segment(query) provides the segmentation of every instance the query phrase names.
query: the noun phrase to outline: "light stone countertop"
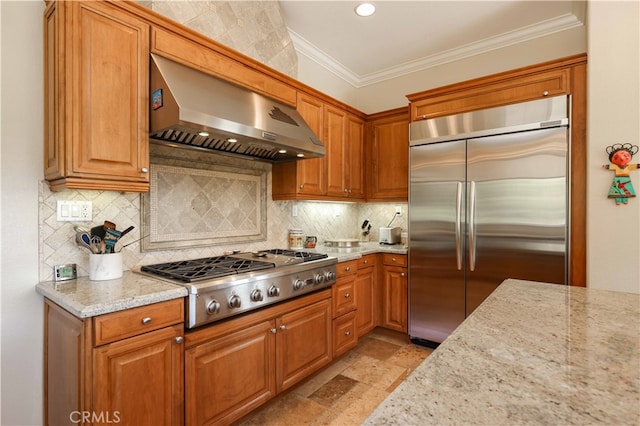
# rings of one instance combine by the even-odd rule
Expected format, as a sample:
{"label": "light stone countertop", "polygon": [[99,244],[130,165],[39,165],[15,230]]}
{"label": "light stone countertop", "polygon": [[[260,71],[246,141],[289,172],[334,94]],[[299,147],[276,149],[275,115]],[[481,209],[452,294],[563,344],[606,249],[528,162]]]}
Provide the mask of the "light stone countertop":
{"label": "light stone countertop", "polygon": [[148,278],[142,275],[128,271],[123,273],[123,277],[119,279],[102,281],[90,281],[87,276],[68,281],[56,282],[43,282],[36,285],[36,291],[43,296],[51,300],[79,318],[86,318],[122,310],[178,298],[186,297],[188,293],[185,287],[168,283],[157,279]]}
{"label": "light stone countertop", "polygon": [[507,280],[477,309],[402,383],[383,402],[363,424],[369,425],[578,425],[640,425],[640,295],[516,280]]}
{"label": "light stone countertop", "polygon": [[[36,285],[36,291],[59,305],[74,315],[79,318],[86,318],[163,301],[187,296],[188,292],[185,287],[132,272],[127,270],[121,279],[104,281],[90,281],[87,276],[79,277],[74,280],[59,282],[43,282]],[[368,254],[383,252],[402,254],[406,254],[407,249],[400,245],[384,246],[371,242],[364,242],[358,248],[342,249],[323,247],[315,248],[316,252],[324,253],[337,258],[339,262],[356,259]]]}

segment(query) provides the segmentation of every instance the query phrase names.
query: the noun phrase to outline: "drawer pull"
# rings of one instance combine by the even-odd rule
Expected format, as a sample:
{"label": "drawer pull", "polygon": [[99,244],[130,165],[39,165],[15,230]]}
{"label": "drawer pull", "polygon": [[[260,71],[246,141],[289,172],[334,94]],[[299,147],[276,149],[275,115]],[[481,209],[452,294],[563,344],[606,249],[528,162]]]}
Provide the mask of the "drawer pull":
{"label": "drawer pull", "polygon": [[344,296],[346,300],[347,299],[350,297],[350,293],[346,293]]}
{"label": "drawer pull", "polygon": [[543,94],[543,96],[548,96],[549,92],[548,91],[544,91]]}
{"label": "drawer pull", "polygon": [[402,274],[401,272],[401,277],[404,277],[405,275],[404,271]]}
{"label": "drawer pull", "polygon": [[183,342],[184,338],[181,336],[179,336],[175,338],[175,342],[179,344],[181,344]]}
{"label": "drawer pull", "polygon": [[279,326],[280,330],[284,331],[286,328],[287,327],[283,324]]}
{"label": "drawer pull", "polygon": [[344,335],[345,333],[345,336],[349,336],[351,334],[350,331],[345,331]]}
{"label": "drawer pull", "polygon": [[348,266],[343,269],[348,272],[348,270],[349,272],[351,268],[350,267],[350,266]]}
{"label": "drawer pull", "polygon": [[397,260],[394,256],[392,259],[393,262],[396,262]]}
{"label": "drawer pull", "polygon": [[277,329],[275,328],[271,328],[270,331],[272,334],[276,334],[277,333]]}
{"label": "drawer pull", "polygon": [[369,263],[368,262],[368,259],[367,259],[362,262],[365,264]]}
{"label": "drawer pull", "polygon": [[147,317],[143,318],[141,322],[146,325],[147,324],[151,323],[152,319],[151,317]]}

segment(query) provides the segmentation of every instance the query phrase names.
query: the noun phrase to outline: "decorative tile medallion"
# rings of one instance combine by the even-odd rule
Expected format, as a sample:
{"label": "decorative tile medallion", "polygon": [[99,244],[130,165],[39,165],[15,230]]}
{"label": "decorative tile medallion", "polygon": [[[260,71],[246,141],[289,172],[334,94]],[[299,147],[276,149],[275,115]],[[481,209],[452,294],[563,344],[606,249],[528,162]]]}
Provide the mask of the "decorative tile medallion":
{"label": "decorative tile medallion", "polygon": [[143,250],[151,250],[261,241],[267,240],[266,221],[266,173],[259,170],[239,169],[227,166],[217,168],[213,166],[209,169],[200,169],[158,164],[152,164],[150,168],[150,192],[142,196],[143,210],[143,230],[150,236],[143,241]]}

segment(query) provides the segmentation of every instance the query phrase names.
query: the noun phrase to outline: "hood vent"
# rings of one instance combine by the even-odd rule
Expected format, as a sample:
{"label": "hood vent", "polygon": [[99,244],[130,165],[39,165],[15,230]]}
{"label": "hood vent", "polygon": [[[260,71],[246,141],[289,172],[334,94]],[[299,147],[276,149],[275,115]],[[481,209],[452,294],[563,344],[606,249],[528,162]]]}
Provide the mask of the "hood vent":
{"label": "hood vent", "polygon": [[198,149],[236,156],[273,162],[282,162],[324,156],[326,148],[294,108],[209,75],[151,53],[151,88],[150,137],[152,142],[166,144],[172,146]]}

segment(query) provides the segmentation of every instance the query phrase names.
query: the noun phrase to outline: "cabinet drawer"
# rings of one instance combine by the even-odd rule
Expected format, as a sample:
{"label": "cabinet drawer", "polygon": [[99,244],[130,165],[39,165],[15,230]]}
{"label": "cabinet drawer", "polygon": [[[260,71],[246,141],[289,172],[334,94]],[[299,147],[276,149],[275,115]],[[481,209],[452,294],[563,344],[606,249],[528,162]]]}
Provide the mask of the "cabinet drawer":
{"label": "cabinet drawer", "polygon": [[351,349],[357,345],[356,320],[356,312],[353,311],[333,320],[333,356],[335,357],[340,355]]}
{"label": "cabinet drawer", "polygon": [[352,260],[354,261],[342,262],[337,264],[336,271],[337,278],[354,274],[357,272],[358,260]]}
{"label": "cabinet drawer", "polygon": [[98,316],[93,319],[94,346],[98,346],[125,338],[148,332],[168,326],[180,323],[184,321],[184,300],[181,298],[154,304]]}
{"label": "cabinet drawer", "polygon": [[407,256],[405,255],[391,254],[384,254],[383,257],[383,264],[387,266],[399,266],[406,267],[407,265]]}
{"label": "cabinet drawer", "polygon": [[333,317],[335,318],[343,314],[356,309],[354,293],[355,283],[355,278],[348,278],[346,279],[338,280],[333,287]]}
{"label": "cabinet drawer", "polygon": [[362,269],[375,266],[375,256],[377,255],[373,254],[375,255],[367,255],[357,260],[357,269]]}

